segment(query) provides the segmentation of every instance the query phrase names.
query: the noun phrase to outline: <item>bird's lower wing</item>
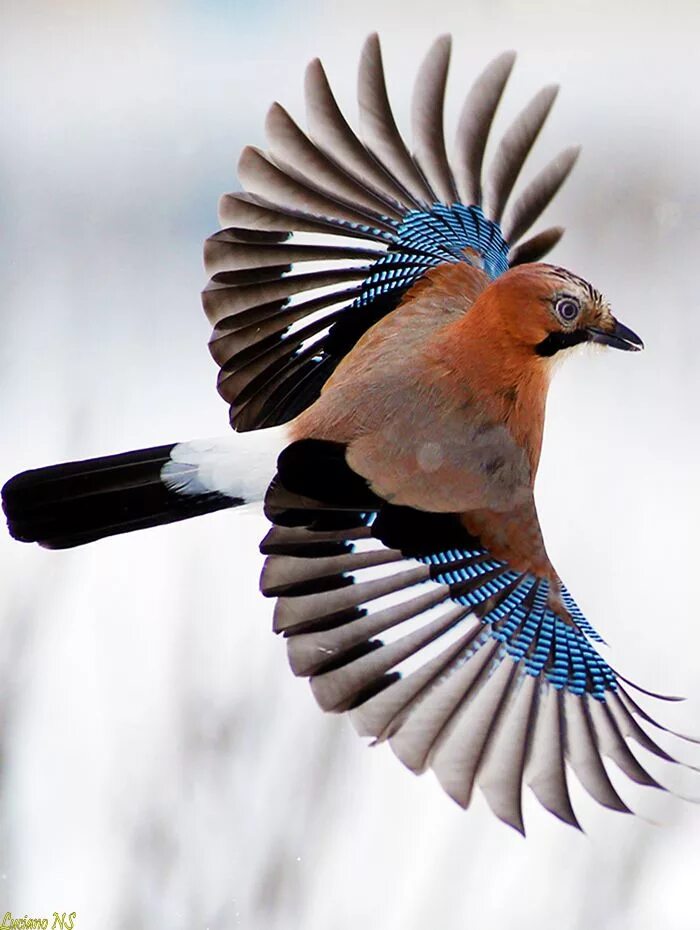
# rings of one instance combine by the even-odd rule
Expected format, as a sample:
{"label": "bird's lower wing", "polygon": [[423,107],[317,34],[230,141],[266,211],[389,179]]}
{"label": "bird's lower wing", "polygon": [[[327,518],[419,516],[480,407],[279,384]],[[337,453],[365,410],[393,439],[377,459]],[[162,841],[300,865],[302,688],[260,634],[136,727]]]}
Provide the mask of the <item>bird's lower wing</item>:
{"label": "bird's lower wing", "polygon": [[284,450],[266,500],[266,512],[274,525],[260,546],[267,558],[260,583],[264,594],[277,598],[273,627],[287,638],[290,663],[295,674],[309,677],[314,695],[324,711],[348,711],[360,733],[389,743],[396,754],[415,773],[431,767],[449,796],[466,808],[477,783],[497,816],[522,832],[521,785],[528,784],[542,805],[565,822],[578,826],[567,787],[566,762],[600,805],[629,813],[607,774],[602,758],[607,755],[635,783],[658,788],[662,787],[640,764],[627,744],[630,739],[669,763],[676,761],[650,738],[642,724],[658,725],[633,701],[623,683],[590,643],[599,639],[567,593],[564,597],[575,624],[564,623],[547,605],[548,582],[496,559],[452,516],[393,506],[378,498],[346,464],[343,446],[307,439]]}

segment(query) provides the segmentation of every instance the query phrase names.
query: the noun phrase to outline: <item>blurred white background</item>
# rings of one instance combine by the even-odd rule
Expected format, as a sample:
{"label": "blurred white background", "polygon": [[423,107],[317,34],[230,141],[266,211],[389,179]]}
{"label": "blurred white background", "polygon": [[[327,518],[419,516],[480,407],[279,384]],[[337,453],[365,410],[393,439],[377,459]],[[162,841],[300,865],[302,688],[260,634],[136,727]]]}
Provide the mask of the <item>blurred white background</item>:
{"label": "blurred white background", "polygon": [[[417,63],[437,33],[453,32],[455,52],[449,86],[448,127],[473,76],[501,49],[515,47],[521,55],[498,120],[501,128],[542,83],[561,82],[562,94],[528,168],[528,177],[564,144],[583,142],[583,158],[546,219],[569,227],[553,258],[593,281],[609,297],[618,316],[645,338],[645,354],[583,353],[560,372],[552,392],[537,496],[552,559],[586,613],[611,644],[613,665],[651,687],[689,696],[688,703],[659,709],[670,725],[700,732],[697,605],[699,326],[697,270],[700,245],[700,113],[697,3],[472,0],[411,5],[399,2],[321,2],[4,0],[0,9],[0,200],[1,206],[0,481],[26,467],[225,432],[228,418],[207,350],[208,326],[199,305],[202,239],[216,228],[217,195],[236,186],[235,161],[243,143],[261,144],[265,108],[276,97],[301,119],[303,68],[319,54],[351,120],[356,66],[362,40],[374,28],[382,33],[390,92],[403,128]],[[287,670],[284,644],[270,633],[271,605],[257,594],[262,517],[225,513],[57,554],[0,539],[3,636],[0,642],[0,912],[21,916],[77,911],[76,929],[343,930],[360,925],[385,930],[561,927],[570,930],[698,930],[699,810],[616,779],[624,798],[660,826],[598,809],[580,790],[574,794],[586,836],[558,823],[526,796],[526,841],[492,817],[480,795],[466,814],[445,797],[431,776],[415,779],[384,749],[365,749],[344,719],[321,716],[306,685]],[[700,779],[673,770],[668,778],[678,790],[700,795]]]}

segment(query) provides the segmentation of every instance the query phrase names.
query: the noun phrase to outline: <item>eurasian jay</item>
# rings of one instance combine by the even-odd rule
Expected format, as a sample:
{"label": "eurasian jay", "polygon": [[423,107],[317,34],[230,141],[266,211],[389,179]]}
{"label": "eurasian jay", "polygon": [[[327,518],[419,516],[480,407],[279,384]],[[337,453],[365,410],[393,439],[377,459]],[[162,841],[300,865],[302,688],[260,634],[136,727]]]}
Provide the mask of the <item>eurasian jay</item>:
{"label": "eurasian jay", "polygon": [[558,226],[519,242],[570,173],[579,149],[564,150],[524,189],[503,218],[507,200],[554,101],[556,87],[542,89],[511,125],[496,150],[482,189],[482,162],[491,123],[514,61],[512,52],[497,57],[476,81],[463,106],[452,161],[447,158],[441,117],[451,44],[447,36],[434,43],[419,72],[412,101],[413,153],[404,144],[389,106],[378,39],[371,35],[362,52],[359,76],[360,135],[356,135],[340,111],[319,60],[311,62],[306,75],[308,134],[276,103],[267,116],[268,152],[246,147],[238,165],[245,192],[224,195],[220,207],[223,229],[205,242],[205,262],[212,277],[202,297],[213,331],[209,349],[220,368],[218,391],[230,405],[233,433],[223,440],[181,443],[24,472],[4,485],[3,503],[13,537],[52,548],[75,546],[108,536],[263,499],[271,527],[263,542],[262,593],[275,598],[274,629],[286,636],[292,672],[307,677],[323,710],[348,712],[362,735],[389,742],[399,759],[417,773],[430,766],[449,795],[466,808],[477,782],[496,815],[522,832],[521,785],[528,784],[543,806],[566,822],[578,826],[568,791],[565,761],[599,804],[627,812],[600,759],[607,755],[636,783],[661,788],[627,746],[630,738],[667,762],[674,762],[642,725],[660,726],[631,698],[628,681],[615,672],[592,644],[600,642],[546,555],[533,494],[541,447],[548,388],[554,365],[575,346],[591,342],[633,352],[643,347],[640,338],[616,320],[603,296],[580,276],[540,260],[563,234]]}

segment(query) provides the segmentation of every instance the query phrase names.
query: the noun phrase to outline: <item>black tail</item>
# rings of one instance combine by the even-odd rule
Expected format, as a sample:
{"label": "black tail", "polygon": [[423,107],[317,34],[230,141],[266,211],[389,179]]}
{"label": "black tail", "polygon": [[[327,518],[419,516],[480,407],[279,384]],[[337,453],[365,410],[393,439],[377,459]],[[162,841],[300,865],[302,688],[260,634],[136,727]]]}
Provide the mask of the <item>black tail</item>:
{"label": "black tail", "polygon": [[242,500],[214,492],[198,495],[182,495],[167,488],[161,479],[161,471],[175,444],[162,446],[76,462],[60,464],[20,473],[8,481],[2,489],[2,502],[11,535],[22,542],[36,542],[47,548],[58,549],[81,545],[105,537],[172,522],[242,504]]}

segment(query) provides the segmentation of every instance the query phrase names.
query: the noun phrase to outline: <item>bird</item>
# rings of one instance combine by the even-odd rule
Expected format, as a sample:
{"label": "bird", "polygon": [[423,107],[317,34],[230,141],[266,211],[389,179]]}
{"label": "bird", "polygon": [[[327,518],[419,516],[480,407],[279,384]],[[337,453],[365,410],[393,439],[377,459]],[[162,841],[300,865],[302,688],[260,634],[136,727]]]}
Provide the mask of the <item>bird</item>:
{"label": "bird", "polygon": [[322,710],[348,714],[361,736],[389,745],[400,761],[415,774],[431,769],[450,798],[466,809],[478,785],[494,815],[524,835],[523,794],[527,785],[545,810],[580,830],[570,791],[571,772],[600,806],[629,814],[602,761],[608,757],[631,782],[667,791],[633,754],[632,742],[667,763],[695,768],[674,758],[649,735],[655,728],[696,743],[652,719],[632,692],[675,702],[632,683],[602,658],[602,641],[549,561],[534,496],[549,385],[559,363],[584,344],[640,352],[643,340],[616,318],[603,294],[576,273],[542,260],[563,236],[558,225],[525,238],[577,162],[579,147],[562,150],[512,199],[518,177],[555,101],[557,86],[542,88],[506,130],[484,170],[492,124],[516,57],[505,51],[486,66],[465,98],[449,158],[442,121],[452,38],[443,35],[432,44],[416,75],[411,107],[412,147],[403,140],[389,101],[379,39],[374,33],[364,43],[358,73],[359,132],[345,119],[319,59],[310,62],[305,77],[306,131],[276,102],[266,118],[267,150],[246,146],[237,167],[242,190],[222,196],[219,207],[222,228],[206,240],[203,307],[213,328],[209,347],[219,370],[217,389],[230,408],[231,431],[223,438],[177,443],[25,471],[6,482],[1,495],[10,533],[18,540],[61,549],[253,502],[262,502],[270,527],[259,547],[265,558],[259,588],[274,601],[273,629],[284,637],[293,674],[307,678]]}

